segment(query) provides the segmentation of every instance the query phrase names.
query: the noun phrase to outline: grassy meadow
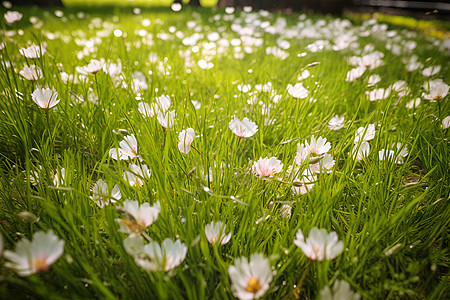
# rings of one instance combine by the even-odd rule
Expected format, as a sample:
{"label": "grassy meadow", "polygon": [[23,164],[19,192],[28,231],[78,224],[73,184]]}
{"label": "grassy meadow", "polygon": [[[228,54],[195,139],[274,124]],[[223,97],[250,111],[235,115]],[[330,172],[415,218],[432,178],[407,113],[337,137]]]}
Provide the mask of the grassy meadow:
{"label": "grassy meadow", "polygon": [[[130,7],[142,6],[146,7],[159,6],[159,7],[164,6],[169,7],[175,1],[171,0],[62,0],[63,4],[68,7],[87,6],[94,6],[103,7],[108,5],[121,6],[132,6]],[[201,6],[206,7],[211,7],[217,5],[217,0],[200,0]],[[185,4],[190,1],[185,0],[181,3]]]}
{"label": "grassy meadow", "polygon": [[181,7],[136,8],[130,7],[44,9],[8,6],[1,18],[0,69],[0,299],[449,299],[449,288],[449,141],[450,109],[448,91],[450,42],[415,30],[370,19],[356,21],[319,15],[269,13],[265,11]]}

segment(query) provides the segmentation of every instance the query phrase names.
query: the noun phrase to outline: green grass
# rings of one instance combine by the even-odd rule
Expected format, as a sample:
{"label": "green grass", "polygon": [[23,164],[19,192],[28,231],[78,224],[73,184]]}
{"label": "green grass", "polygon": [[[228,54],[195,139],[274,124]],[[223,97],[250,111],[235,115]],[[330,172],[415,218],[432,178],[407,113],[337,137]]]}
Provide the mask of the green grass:
{"label": "green grass", "polygon": [[424,20],[418,19],[411,17],[391,15],[384,14],[380,13],[376,13],[372,16],[371,14],[361,14],[349,13],[345,16],[356,21],[366,20],[370,19],[374,16],[379,22],[384,22],[391,25],[410,29],[421,32],[429,36],[434,36],[440,38],[449,38],[450,34],[450,23],[445,21],[439,20]]}
{"label": "green grass", "polygon": [[[169,6],[174,2],[171,0],[119,0],[121,1],[115,0],[62,0],[63,4],[68,7],[81,6],[97,6],[101,7],[106,5],[123,6]],[[205,7],[211,7],[217,5],[217,0],[200,0],[200,4]],[[188,0],[184,0],[183,3],[188,3]]]}
{"label": "green grass", "polygon": [[[442,50],[443,40],[399,27],[388,27],[387,32],[396,31],[394,37],[379,29],[368,36],[358,34],[375,26],[355,21],[339,33],[335,18],[312,15],[302,22],[299,15],[236,13],[234,20],[224,20],[225,12],[216,9],[186,7],[177,14],[166,8],[143,9],[139,16],[120,8],[85,9],[83,19],[77,18],[78,8],[65,8],[63,18],[56,17],[53,10],[23,9],[24,19],[10,26],[2,18],[1,27],[7,31],[23,30],[23,35],[1,36],[6,46],[1,52],[0,139],[0,226],[5,249],[12,250],[22,237],[31,238],[36,231],[52,229],[65,243],[64,254],[44,273],[22,278],[5,266],[6,258],[0,260],[0,296],[5,299],[95,299],[99,298],[214,299],[233,298],[228,270],[238,257],[260,252],[270,259],[274,275],[265,299],[295,299],[296,286],[304,274],[300,299],[317,298],[320,290],[338,279],[344,279],[365,299],[446,299],[449,295],[449,174],[448,129],[441,128],[442,120],[450,114],[448,96],[436,102],[425,100],[423,84],[430,79],[440,78],[449,83],[448,50]],[[179,239],[189,248],[185,260],[170,273],[144,271],[124,249],[123,240],[128,236],[120,232],[116,219],[123,217],[118,208],[127,199],[161,204],[161,213],[146,233],[151,240],[161,242],[166,238]],[[305,195],[292,194],[292,179],[287,172],[295,157],[298,144],[312,137],[325,137],[331,144],[330,153],[336,162],[328,174],[318,174],[313,188]],[[293,242],[299,227],[305,235],[314,227],[335,231],[346,247],[343,253],[332,261],[311,262]],[[142,187],[131,187],[122,175],[129,162],[111,159],[108,153],[122,141],[125,132],[136,135],[141,162],[136,158],[130,162],[149,165],[151,175]],[[253,18],[276,26],[286,20],[286,27],[276,33],[261,32],[259,25],[244,35],[262,39],[262,44],[235,52],[235,47],[216,42],[213,53],[206,35],[216,31],[228,42],[242,37],[232,29],[238,24],[253,23]],[[160,94],[170,95],[177,122],[171,129],[164,130],[155,118],[144,118],[138,110],[138,102],[153,103]],[[88,76],[87,82],[61,81],[60,71],[78,75],[75,67],[87,65],[92,58],[122,62],[121,78],[113,79],[103,71]],[[344,81],[351,68],[346,59],[360,55],[367,44],[384,53],[383,64],[352,82]],[[399,80],[405,80],[411,91],[401,98],[394,90],[386,99],[370,102],[366,96],[368,76],[377,73],[382,79],[376,86],[386,88]],[[123,198],[116,203],[100,209],[91,198],[93,185],[100,178],[120,188]],[[368,157],[360,162],[352,158],[356,128],[376,123],[376,132]],[[252,163],[265,156],[275,156],[285,164],[279,180],[261,180],[252,173]],[[47,116],[32,100],[31,94],[39,84],[56,89],[61,101]],[[231,242],[222,246],[210,246],[204,234],[205,225],[212,221],[222,221],[232,233]],[[232,116],[247,117],[258,125],[259,131],[251,138],[239,139],[227,128]],[[262,84],[270,82],[282,99],[275,104],[267,92],[254,92],[257,102],[251,105],[252,96],[237,89],[238,84]],[[380,149],[391,149],[396,141],[406,145],[409,151],[403,164],[377,158]],[[409,58],[413,53],[425,67],[441,64],[441,71],[429,78],[423,76],[420,69],[407,73],[402,58]],[[301,81],[310,93],[306,99],[294,99],[287,91],[287,84],[294,84],[305,68],[313,75]],[[197,136],[192,145],[197,149],[185,155],[178,151],[178,133],[190,126]],[[45,42],[48,53],[34,62],[20,55],[19,48]],[[278,39],[288,40],[291,44],[285,61],[266,53],[266,47],[275,46]],[[35,83],[23,79],[17,72],[34,63],[42,69],[44,77]],[[334,52],[330,47],[346,31],[357,37],[358,45]],[[141,101],[132,87],[132,76],[136,71],[144,74],[149,89],[139,91]],[[332,132],[326,124],[336,114],[345,115],[345,127]],[[395,54],[387,48],[414,40],[418,46],[413,50]],[[203,35],[196,43],[199,53],[181,41],[197,32]],[[318,40],[329,40],[331,45],[313,53],[307,46]],[[54,186],[52,172],[65,168],[64,184]],[[207,71],[196,64],[200,59],[209,59],[215,66]],[[330,36],[313,37],[300,30],[305,27]],[[291,217],[285,217],[280,210],[283,203],[292,206]],[[421,104],[414,109],[406,109],[406,103],[421,97]],[[96,37],[91,53],[81,43]],[[43,21],[41,29],[29,22],[31,15]],[[36,172],[40,175],[35,186],[27,178]],[[262,113],[263,105],[270,108],[269,123]],[[79,104],[70,96],[74,93],[86,100]],[[201,101],[201,108],[196,111],[190,100]],[[144,18],[151,20],[148,28],[141,25]],[[98,102],[88,101],[89,95],[98,96]],[[123,34],[119,38],[112,33],[118,28]],[[211,167],[212,178],[205,176]]]}

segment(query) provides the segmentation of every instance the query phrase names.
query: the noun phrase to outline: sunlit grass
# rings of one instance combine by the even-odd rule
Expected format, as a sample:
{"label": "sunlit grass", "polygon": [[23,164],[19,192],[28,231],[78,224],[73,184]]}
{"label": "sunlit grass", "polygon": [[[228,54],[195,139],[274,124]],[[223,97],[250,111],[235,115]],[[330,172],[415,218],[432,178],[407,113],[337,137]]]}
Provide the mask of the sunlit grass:
{"label": "sunlit grass", "polygon": [[[142,7],[151,6],[170,6],[173,2],[173,0],[63,0],[64,5],[69,7],[78,6],[99,6],[99,7],[107,5],[120,6],[144,6]],[[200,0],[200,4],[205,7],[211,7],[217,5],[217,0]],[[183,3],[188,3],[188,0],[184,0]]]}
{"label": "sunlit grass", "polygon": [[380,13],[370,14],[364,14],[348,13],[345,15],[351,19],[359,21],[363,20],[367,20],[373,17],[377,18],[380,22],[384,22],[390,24],[413,29],[422,32],[427,35],[447,39],[450,37],[450,26],[449,22],[439,20],[427,20],[417,19],[412,17],[391,15],[384,14]]}

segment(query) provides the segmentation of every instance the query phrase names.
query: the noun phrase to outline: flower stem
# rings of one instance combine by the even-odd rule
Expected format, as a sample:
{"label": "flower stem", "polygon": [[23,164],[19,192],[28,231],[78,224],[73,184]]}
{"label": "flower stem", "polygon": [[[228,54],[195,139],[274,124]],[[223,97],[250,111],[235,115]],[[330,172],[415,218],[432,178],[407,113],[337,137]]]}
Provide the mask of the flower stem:
{"label": "flower stem", "polygon": [[225,263],[221,257],[218,250],[219,246],[217,243],[214,245],[213,246],[213,250],[215,258],[218,264],[223,270],[227,270],[227,267]]}
{"label": "flower stem", "polygon": [[191,145],[191,147],[195,150],[202,156],[202,154],[198,149]]}
{"label": "flower stem", "polygon": [[327,277],[330,262],[327,260],[325,260],[321,262],[319,267],[318,270],[318,279],[319,287],[322,288],[328,284],[328,275]]}
{"label": "flower stem", "polygon": [[100,90],[98,82],[96,73],[95,75],[94,73],[95,85],[96,83],[97,96],[100,102]]}
{"label": "flower stem", "polygon": [[163,149],[165,149],[166,140],[167,136],[167,129],[163,127],[164,135],[163,145]]}
{"label": "flower stem", "polygon": [[49,130],[49,134],[50,132],[50,128],[49,113],[49,109],[47,109],[49,108],[45,109],[46,116],[48,128]]}
{"label": "flower stem", "polygon": [[264,179],[262,183],[263,195],[263,202],[262,200],[263,206],[265,206],[266,198],[266,182]]}
{"label": "flower stem", "polygon": [[145,232],[143,232],[141,233],[144,238],[148,240],[146,241],[152,242],[152,240],[149,235]]}
{"label": "flower stem", "polygon": [[301,288],[305,279],[307,274],[308,274],[311,263],[311,260],[308,260],[308,262],[302,275],[302,276],[298,282],[296,287],[293,292],[296,299],[300,299],[301,292]]}

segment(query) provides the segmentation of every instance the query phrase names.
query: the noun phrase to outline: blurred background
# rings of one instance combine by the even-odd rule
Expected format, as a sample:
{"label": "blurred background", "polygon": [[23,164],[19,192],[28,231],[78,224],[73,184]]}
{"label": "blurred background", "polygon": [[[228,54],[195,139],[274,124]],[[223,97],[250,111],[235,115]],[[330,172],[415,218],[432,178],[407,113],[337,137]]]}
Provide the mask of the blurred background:
{"label": "blurred background", "polygon": [[272,11],[281,11],[285,13],[290,13],[300,11],[306,12],[329,13],[336,15],[341,14],[346,11],[365,12],[373,13],[378,12],[389,14],[402,15],[428,19],[441,19],[450,20],[450,0],[433,1],[401,0],[12,0],[13,5],[63,6],[71,7],[78,6],[101,6],[105,5],[112,6],[169,6],[174,3],[182,3],[186,5],[209,7],[217,6],[221,8],[232,6],[233,7],[241,8],[245,6],[250,6],[256,10],[262,9]]}

